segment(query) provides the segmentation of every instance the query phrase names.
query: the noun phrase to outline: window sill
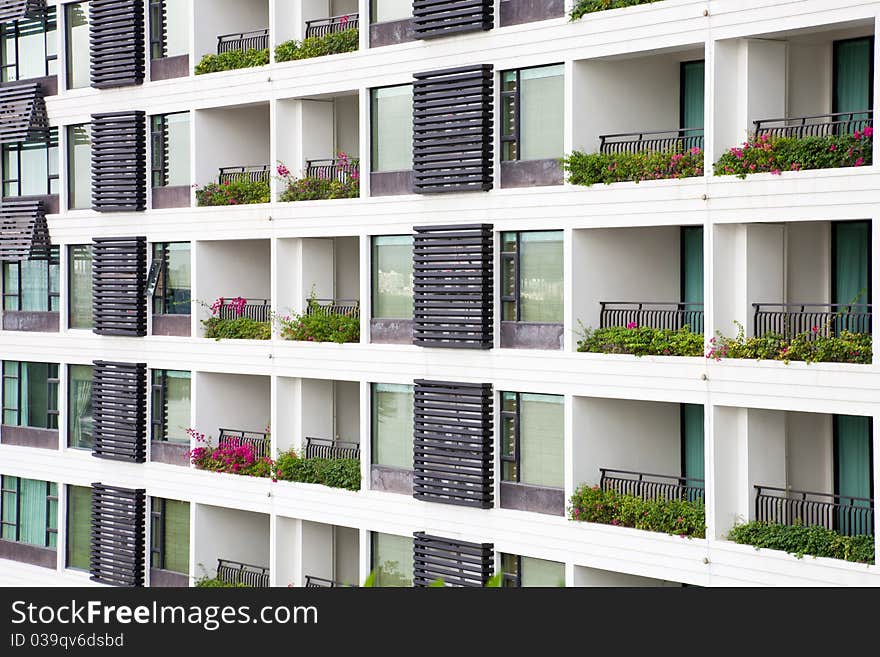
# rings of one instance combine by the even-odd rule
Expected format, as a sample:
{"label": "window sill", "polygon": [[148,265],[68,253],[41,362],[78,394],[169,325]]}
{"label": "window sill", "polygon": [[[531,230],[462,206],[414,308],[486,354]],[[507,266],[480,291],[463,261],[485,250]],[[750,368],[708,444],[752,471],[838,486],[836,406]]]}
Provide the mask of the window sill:
{"label": "window sill", "polygon": [[150,81],[152,82],[190,76],[190,71],[189,56],[185,54],[181,55],[150,60]]}
{"label": "window sill", "polygon": [[411,319],[393,319],[379,318],[381,319],[370,319],[370,342],[377,344],[404,344],[411,345],[413,342],[413,331],[414,321]]}
{"label": "window sill", "polygon": [[166,336],[191,337],[191,314],[180,315],[152,315],[152,336]]}
{"label": "window sill", "polygon": [[369,28],[369,47],[374,48],[415,41],[415,36],[413,23],[413,19],[410,17],[402,19],[371,24]]}
{"label": "window sill", "polygon": [[7,331],[42,332],[48,332],[55,333],[59,332],[60,317],[58,312],[26,311],[4,311],[2,321],[2,330]]}
{"label": "window sill", "polygon": [[500,504],[501,508],[527,511],[559,516],[564,516],[565,510],[565,497],[563,488],[546,487],[512,482],[500,482]]}
{"label": "window sill", "polygon": [[150,568],[150,588],[189,588],[189,575],[179,573],[172,571],[155,568]]}
{"label": "window sill", "polygon": [[373,464],[371,467],[370,488],[372,490],[403,494],[412,496],[413,490],[413,471],[409,469]]}
{"label": "window sill", "polygon": [[564,177],[560,159],[556,158],[549,159],[506,161],[501,163],[501,188],[517,188],[545,186],[560,186],[564,184]]}
{"label": "window sill", "polygon": [[157,210],[161,209],[182,208],[191,208],[192,192],[190,185],[176,185],[174,186],[152,187],[152,209]]}
{"label": "window sill", "polygon": [[151,441],[150,458],[151,462],[156,462],[178,466],[189,467],[191,463],[190,456],[190,445],[186,443],[181,443],[165,441]]}
{"label": "window sill", "polygon": [[552,350],[562,350],[564,343],[564,327],[562,323],[548,323],[501,321],[501,348]]}
{"label": "window sill", "polygon": [[372,172],[370,175],[370,197],[388,196],[407,195],[414,194],[413,187],[413,170],[401,171]]}
{"label": "window sill", "polygon": [[0,539],[0,559],[7,559],[40,567],[52,569],[57,569],[57,550],[18,542],[16,542]]}
{"label": "window sill", "polygon": [[0,444],[6,445],[55,450],[59,449],[59,433],[57,429],[49,429],[9,425],[2,425],[0,428]]}

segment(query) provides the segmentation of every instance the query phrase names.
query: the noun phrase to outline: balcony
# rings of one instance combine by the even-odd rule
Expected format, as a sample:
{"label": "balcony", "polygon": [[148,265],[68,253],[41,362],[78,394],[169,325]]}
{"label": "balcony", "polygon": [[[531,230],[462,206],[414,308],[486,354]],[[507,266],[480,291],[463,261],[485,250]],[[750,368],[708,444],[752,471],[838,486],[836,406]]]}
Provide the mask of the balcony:
{"label": "balcony", "polygon": [[604,154],[656,152],[670,151],[677,153],[682,153],[694,148],[703,149],[703,129],[699,128],[687,129],[599,135],[600,143],[599,152]]}
{"label": "balcony", "polygon": [[218,445],[228,447],[248,446],[252,451],[255,457],[259,459],[266,458],[271,456],[269,433],[251,431],[235,430],[220,428],[219,432]]}
{"label": "balcony", "polygon": [[662,499],[675,500],[703,501],[705,484],[704,480],[700,478],[690,478],[668,475],[600,468],[600,481],[599,486],[601,491],[613,491],[621,495],[628,495],[648,501],[654,501]]}
{"label": "balcony", "polygon": [[265,29],[221,35],[217,37],[217,55],[233,51],[261,50],[268,49],[269,45],[269,28]]}
{"label": "balcony", "polygon": [[874,533],[874,504],[873,499],[796,490],[767,486],[755,485],[755,520],[761,522],[786,525],[821,526],[847,536],[870,535]]}
{"label": "balcony", "polygon": [[600,328],[625,327],[634,324],[638,327],[645,327],[661,330],[677,331],[684,327],[689,327],[693,333],[704,333],[704,316],[703,303],[673,302],[622,302],[600,301]]}
{"label": "balcony", "polygon": [[356,317],[360,316],[359,300],[345,299],[310,299],[305,312],[308,315],[331,315],[335,314]]}
{"label": "balcony", "polygon": [[220,558],[217,561],[217,579],[229,586],[241,586],[259,588],[266,588],[270,586],[269,567],[252,565]]}
{"label": "balcony", "polygon": [[304,588],[339,588],[348,586],[352,586],[334,580],[322,578],[306,574]]}
{"label": "balcony", "polygon": [[267,27],[270,23],[269,8],[270,0],[195,0],[191,3],[194,29],[193,55],[202,57],[195,69],[195,75],[264,65],[269,63],[269,31]]}
{"label": "balcony", "polygon": [[353,13],[325,18],[306,21],[305,38],[320,37],[353,29],[358,29],[359,25],[359,17],[357,13]]}
{"label": "balcony", "polygon": [[218,181],[221,184],[230,184],[234,182],[269,182],[270,174],[268,165],[253,165],[248,166],[221,167],[219,170]]}
{"label": "balcony", "polygon": [[310,437],[306,437],[303,452],[303,458],[343,459],[360,459],[360,444],[357,442]]}
{"label": "balcony", "polygon": [[777,119],[763,119],[754,121],[754,134],[759,137],[763,135],[801,139],[807,137],[821,137],[852,134],[856,131],[863,131],[867,127],[873,127],[873,110],[868,110],[856,112],[849,112]]}
{"label": "balcony", "polygon": [[353,160],[334,158],[329,159],[315,160],[307,160],[306,164],[305,173],[306,177],[328,180],[336,180],[342,183],[346,183],[359,176],[359,160]]}
{"label": "balcony", "polygon": [[789,338],[802,334],[808,339],[814,340],[820,337],[833,337],[843,331],[861,334],[872,334],[872,306],[868,304],[818,304],[754,303],[754,335],[758,337],[774,334]]}
{"label": "balcony", "polygon": [[221,297],[219,301],[221,302],[218,309],[218,318],[225,320],[230,320],[242,317],[250,319],[259,322],[268,322],[271,314],[270,303],[269,299],[246,299],[238,296],[238,303],[235,297]]}
{"label": "balcony", "polygon": [[191,538],[197,586],[229,586],[268,587],[271,583],[269,566],[270,560],[270,515],[204,504],[194,504],[192,533]]}
{"label": "balcony", "polygon": [[286,517],[278,515],[276,526],[277,585],[300,586],[308,588],[332,588],[357,586],[361,580],[359,563],[360,541],[360,531],[354,528]]}

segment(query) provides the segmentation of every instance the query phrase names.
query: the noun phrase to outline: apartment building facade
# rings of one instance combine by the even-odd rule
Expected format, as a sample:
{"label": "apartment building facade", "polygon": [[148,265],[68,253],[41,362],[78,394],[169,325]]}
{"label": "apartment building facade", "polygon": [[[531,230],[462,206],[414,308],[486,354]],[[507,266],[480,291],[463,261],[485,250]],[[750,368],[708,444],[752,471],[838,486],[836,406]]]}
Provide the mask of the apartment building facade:
{"label": "apartment building facade", "polygon": [[[188,586],[205,577],[257,586],[339,586],[374,579],[375,586],[482,585],[499,573],[505,586],[598,586],[879,585],[875,529],[880,368],[851,344],[871,345],[880,180],[872,158],[879,2],[668,0],[582,14],[573,0],[92,0],[81,2],[0,0],[2,193],[2,424],[0,428],[0,585]],[[572,497],[594,489],[656,504],[671,500],[699,516],[699,532],[667,530],[617,519],[583,521]],[[772,527],[815,528],[871,554],[861,559],[803,556],[732,540],[733,527],[756,522]],[[694,337],[697,353],[606,353],[586,346],[597,329],[635,336],[640,329]],[[774,354],[716,358],[717,334],[736,335],[745,339],[779,335],[785,350],[829,345],[809,363]],[[762,160],[741,175],[717,175],[740,148],[770,152],[777,139],[828,147],[789,167]],[[599,179],[651,152],[672,155],[667,167],[627,180],[580,184],[572,152],[587,155]]]}

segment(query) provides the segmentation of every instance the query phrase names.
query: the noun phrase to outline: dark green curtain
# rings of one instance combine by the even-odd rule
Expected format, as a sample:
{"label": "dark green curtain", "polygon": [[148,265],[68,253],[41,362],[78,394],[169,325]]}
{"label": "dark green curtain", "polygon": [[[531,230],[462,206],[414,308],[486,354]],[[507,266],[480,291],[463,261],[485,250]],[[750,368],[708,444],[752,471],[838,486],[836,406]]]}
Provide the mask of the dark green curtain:
{"label": "dark green curtain", "polygon": [[[870,287],[870,243],[871,238],[870,221],[856,221],[854,222],[837,222],[832,224],[834,256],[833,303],[842,304],[858,303],[866,304],[871,302]],[[844,314],[835,321],[837,330],[849,330],[853,331],[864,330],[854,318],[851,322]]]}
{"label": "dark green curtain", "polygon": [[702,303],[704,298],[703,227],[699,226],[694,227],[681,227],[682,243],[681,271],[682,281],[682,301]]}
{"label": "dark green curtain", "polygon": [[[682,62],[681,69],[681,128],[700,128],[699,132],[690,132],[685,136],[702,136],[702,129],[704,125],[704,100],[705,78],[705,61]],[[696,142],[687,145],[688,147],[702,145]]]}
{"label": "dark green curtain", "polygon": [[[871,499],[872,462],[871,445],[872,436],[871,425],[872,417],[837,415],[835,419],[835,445],[836,495]],[[871,531],[864,519],[866,514],[849,512],[843,507],[838,513],[838,529],[841,533],[850,535],[867,533]],[[868,501],[853,503],[859,507],[869,507]],[[844,504],[848,504],[850,500],[840,500]]]}
{"label": "dark green curtain", "polygon": [[[834,77],[833,112],[860,112],[871,108],[871,91],[873,83],[871,72],[871,61],[873,57],[873,46],[871,37],[839,41],[834,43]],[[868,118],[865,113],[853,118]]]}
{"label": "dark green curtain", "polygon": [[687,479],[686,485],[704,487],[703,481],[694,483],[693,479],[704,480],[705,476],[704,457],[704,407],[700,404],[682,404],[682,439],[683,443],[682,454],[682,476]]}

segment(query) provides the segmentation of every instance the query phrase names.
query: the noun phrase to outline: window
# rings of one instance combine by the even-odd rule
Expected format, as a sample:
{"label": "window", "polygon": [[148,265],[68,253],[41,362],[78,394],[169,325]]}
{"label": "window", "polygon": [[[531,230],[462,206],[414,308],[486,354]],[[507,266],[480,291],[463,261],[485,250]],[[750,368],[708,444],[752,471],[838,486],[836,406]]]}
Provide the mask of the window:
{"label": "window", "polygon": [[373,238],[372,249],[372,316],[378,318],[413,319],[413,237],[408,236],[378,236]]}
{"label": "window", "polygon": [[[845,498],[837,501],[844,506],[870,507],[873,496],[873,443],[872,416],[833,415],[834,468],[834,493]],[[870,528],[861,520],[861,513],[842,508],[838,510],[835,529],[846,535],[856,535],[870,532]]]}
{"label": "window", "polygon": [[852,129],[847,126],[846,132],[852,133],[856,128],[864,127],[863,121],[870,116],[864,112],[873,108],[873,72],[874,45],[872,36],[853,39],[835,41],[833,47],[833,88],[832,113],[855,113],[852,119],[862,121]]}
{"label": "window", "polygon": [[372,172],[390,171],[407,171],[412,169],[413,145],[412,123],[413,119],[413,92],[412,85],[397,86],[373,89],[371,104],[371,136]]}
{"label": "window", "polygon": [[38,196],[58,194],[59,188],[58,136],[57,128],[51,128],[48,139],[2,145],[3,197]]}
{"label": "window", "polygon": [[186,371],[164,370],[152,370],[152,393],[151,410],[152,440],[159,441],[179,442],[189,444],[189,438],[186,432],[191,425],[190,416],[190,372]]}
{"label": "window", "polygon": [[159,315],[188,315],[191,311],[191,273],[190,242],[177,242],[175,243],[154,243],[153,248],[153,263],[159,263],[159,272],[156,287],[153,296],[153,313]]}
{"label": "window", "polygon": [[69,247],[69,327],[73,329],[93,329],[92,286],[92,249],[90,245],[77,245]]}
{"label": "window", "polygon": [[502,249],[502,283],[503,321],[554,323],[563,323],[563,231],[535,231],[533,232],[504,233]]}
{"label": "window", "polygon": [[414,393],[412,385],[386,384],[372,384],[372,463],[411,470],[413,466],[413,413]]}
{"label": "window", "polygon": [[93,429],[94,421],[92,407],[93,366],[88,365],[69,365],[68,370],[68,443],[71,448],[88,449],[93,448]]}
{"label": "window", "polygon": [[562,488],[564,484],[564,397],[556,395],[550,395],[502,392],[502,443],[501,458],[502,480],[545,487]]}
{"label": "window", "polygon": [[51,247],[49,258],[20,261],[3,261],[3,310],[13,312],[21,311],[36,312],[58,312],[60,295],[59,291],[60,283],[59,246]]}
{"label": "window", "polygon": [[190,513],[190,506],[188,502],[152,497],[151,502],[151,567],[189,575]]}
{"label": "window", "polygon": [[189,112],[151,116],[152,180],[152,187],[177,186],[188,186],[190,182],[190,118]]}
{"label": "window", "polygon": [[67,485],[67,538],[66,567],[84,570],[90,570],[90,557],[91,509],[92,493],[91,488]]}
{"label": "window", "polygon": [[58,364],[14,361],[3,361],[3,425],[27,427],[58,430]]}
{"label": "window", "polygon": [[563,563],[534,558],[501,553],[501,562],[504,587],[556,587],[565,586],[565,567]]}
{"label": "window", "polygon": [[90,86],[90,48],[89,25],[89,4],[84,2],[65,4],[66,42],[66,52],[67,72],[66,81],[68,90]]}
{"label": "window", "polygon": [[375,587],[411,587],[413,583],[413,538],[375,532],[371,532],[371,570],[375,578],[374,583]]}
{"label": "window", "polygon": [[2,475],[2,493],[0,493],[0,537],[4,540],[29,544],[53,549],[57,548],[58,496],[57,483]]}
{"label": "window", "polygon": [[4,23],[0,27],[0,68],[2,68],[2,82],[8,82],[57,75],[57,16],[55,7],[49,7],[41,18],[27,19]]}
{"label": "window", "polygon": [[564,155],[564,64],[505,71],[502,75],[502,157],[503,161],[560,158]]}
{"label": "window", "polygon": [[150,0],[150,50],[152,59],[187,55],[189,51],[189,36],[188,32],[189,20],[188,0]]}
{"label": "window", "polygon": [[69,209],[82,209],[91,208],[91,193],[92,188],[91,171],[91,124],[67,126],[68,205]]}
{"label": "window", "polygon": [[412,0],[371,0],[371,23],[377,23],[408,19],[412,17]]}

